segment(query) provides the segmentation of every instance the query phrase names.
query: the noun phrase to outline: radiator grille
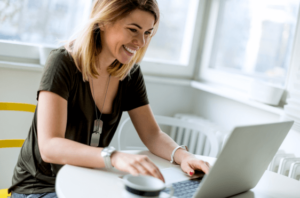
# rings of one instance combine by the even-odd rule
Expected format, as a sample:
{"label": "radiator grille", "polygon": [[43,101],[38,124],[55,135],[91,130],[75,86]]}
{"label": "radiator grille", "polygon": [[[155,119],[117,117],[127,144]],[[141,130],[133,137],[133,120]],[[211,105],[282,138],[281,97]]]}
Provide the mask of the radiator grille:
{"label": "radiator grille", "polygon": [[277,173],[300,181],[300,157],[296,157],[294,154],[288,153],[283,152],[285,151],[279,150],[281,151],[277,152],[270,164],[268,168],[268,170],[272,171]]}

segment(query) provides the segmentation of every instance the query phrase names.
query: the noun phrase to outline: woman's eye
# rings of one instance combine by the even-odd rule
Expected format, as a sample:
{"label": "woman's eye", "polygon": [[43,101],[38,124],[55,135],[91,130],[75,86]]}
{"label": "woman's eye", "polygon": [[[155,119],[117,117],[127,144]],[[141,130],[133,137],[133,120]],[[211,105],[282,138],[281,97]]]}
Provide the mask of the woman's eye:
{"label": "woman's eye", "polygon": [[134,32],[138,32],[136,31],[138,30],[129,28],[130,31],[136,33]]}
{"label": "woman's eye", "polygon": [[148,31],[144,33],[147,35],[151,35],[151,32]]}

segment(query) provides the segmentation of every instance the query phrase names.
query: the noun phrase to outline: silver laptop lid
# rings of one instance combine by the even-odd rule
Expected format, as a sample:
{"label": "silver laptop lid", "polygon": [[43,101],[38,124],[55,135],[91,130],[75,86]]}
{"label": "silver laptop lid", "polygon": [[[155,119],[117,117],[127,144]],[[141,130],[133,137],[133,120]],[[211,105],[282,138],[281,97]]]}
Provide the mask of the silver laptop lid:
{"label": "silver laptop lid", "polygon": [[294,121],[285,121],[276,123],[237,127],[232,132],[218,158],[208,174],[206,175],[197,191],[194,195],[194,197],[199,198],[201,197],[210,198],[226,197],[246,191],[256,186],[261,177],[289,131]]}

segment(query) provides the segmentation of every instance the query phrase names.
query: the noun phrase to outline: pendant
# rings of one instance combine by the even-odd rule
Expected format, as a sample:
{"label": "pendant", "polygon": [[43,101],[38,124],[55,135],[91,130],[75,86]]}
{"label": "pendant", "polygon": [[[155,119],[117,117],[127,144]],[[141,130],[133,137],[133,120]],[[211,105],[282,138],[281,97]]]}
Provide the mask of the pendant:
{"label": "pendant", "polygon": [[103,126],[103,121],[99,119],[96,119],[94,122],[94,126],[92,135],[91,137],[90,146],[98,147],[99,145],[100,136],[102,132]]}

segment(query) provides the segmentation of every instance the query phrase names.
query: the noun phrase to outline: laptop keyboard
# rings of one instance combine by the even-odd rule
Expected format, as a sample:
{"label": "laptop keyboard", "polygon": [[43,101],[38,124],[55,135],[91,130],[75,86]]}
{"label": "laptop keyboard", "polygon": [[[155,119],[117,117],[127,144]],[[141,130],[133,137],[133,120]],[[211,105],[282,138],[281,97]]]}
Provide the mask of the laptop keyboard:
{"label": "laptop keyboard", "polygon": [[[192,198],[198,187],[201,181],[201,179],[196,179],[194,180],[189,180],[173,183],[172,182],[172,186],[174,189],[174,195],[172,196],[179,198]],[[169,193],[169,191],[170,190],[166,189],[161,192]]]}

